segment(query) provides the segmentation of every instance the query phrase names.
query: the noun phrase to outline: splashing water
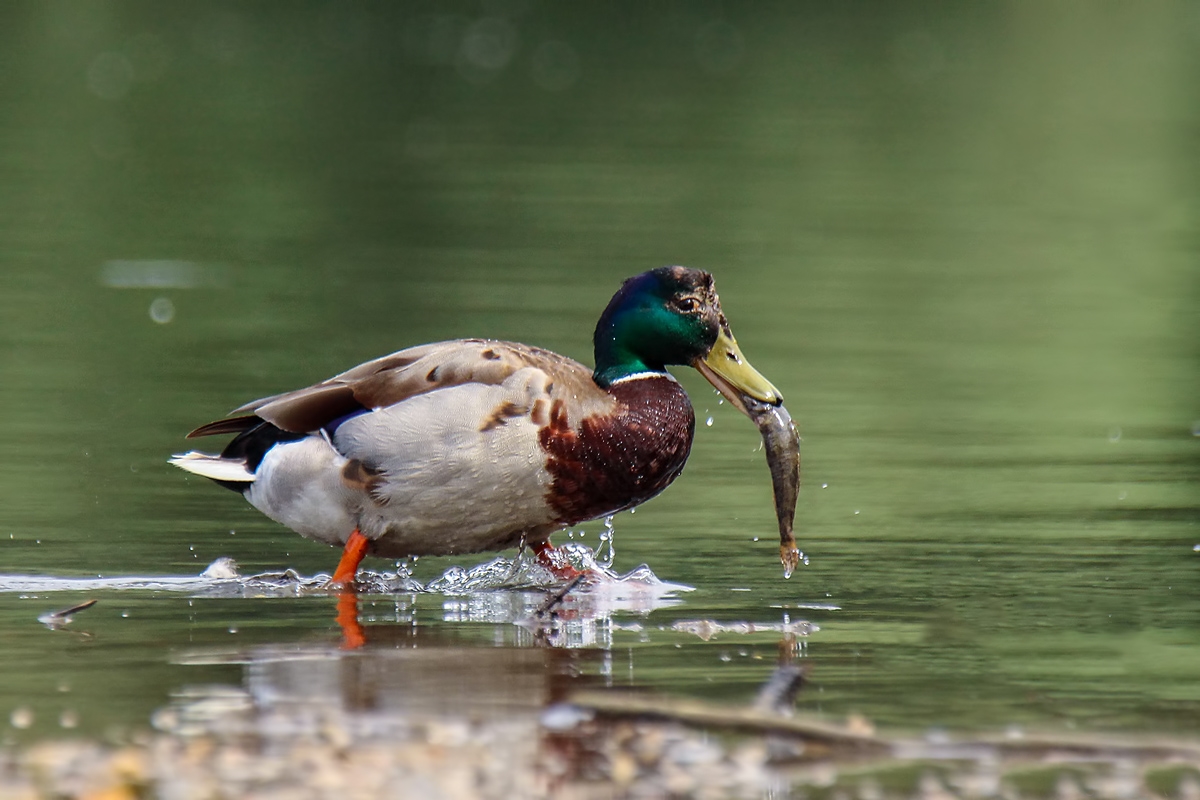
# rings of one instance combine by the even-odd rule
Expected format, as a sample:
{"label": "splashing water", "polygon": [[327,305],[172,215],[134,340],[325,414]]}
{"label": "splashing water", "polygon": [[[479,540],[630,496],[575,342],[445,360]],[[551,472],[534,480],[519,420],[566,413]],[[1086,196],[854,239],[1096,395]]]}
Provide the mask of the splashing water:
{"label": "splashing water", "polygon": [[764,622],[744,621],[720,622],[710,619],[678,620],[671,624],[670,630],[693,634],[706,641],[721,633],[744,635],[757,633],[768,632],[805,636],[820,630],[819,626],[805,620],[792,621],[789,615],[785,614],[780,622]]}
{"label": "splashing water", "polygon": [[464,595],[486,591],[539,588],[555,584],[554,576],[530,558],[519,556],[515,559],[498,558],[467,568],[452,566],[441,575],[425,584],[422,591],[447,595]]}
{"label": "splashing water", "polygon": [[600,542],[592,556],[595,563],[607,570],[611,568],[615,558],[615,530],[612,523],[614,518],[611,514],[604,519],[604,529],[600,534]]}
{"label": "splashing water", "polygon": [[[615,573],[582,543],[568,542],[558,548],[567,563],[584,574],[568,583],[546,569],[528,549],[511,558],[498,557],[472,567],[453,566],[423,585],[411,575],[409,563],[397,563],[395,572],[359,571],[356,581],[359,599],[390,594],[396,607],[391,620],[363,616],[364,624],[410,623],[417,595],[441,595],[445,622],[508,623],[524,630],[519,636],[533,636],[555,647],[612,647],[616,630],[642,630],[638,622],[622,623],[613,618],[617,614],[645,615],[653,611],[682,604],[679,594],[692,591],[694,587],[662,581],[644,564],[623,575]],[[200,575],[99,578],[59,578],[48,576],[0,575],[0,592],[76,592],[82,589],[169,591],[205,598],[236,598],[330,596],[329,574],[305,576],[292,569],[242,576],[232,559],[221,558]],[[65,628],[75,610],[90,607],[90,603],[41,615],[57,623],[48,627]],[[611,526],[605,536],[611,543]]]}
{"label": "splashing water", "polygon": [[[292,569],[243,575],[232,558],[219,557],[198,575],[158,576],[70,577],[0,574],[0,592],[70,592],[96,590],[141,590],[179,592],[208,597],[264,597],[295,596],[327,593],[331,576],[322,572],[309,576]],[[501,590],[543,589],[561,585],[562,579],[553,575],[526,550],[514,558],[499,557],[470,567],[452,566],[441,575],[423,583],[412,575],[415,558],[396,561],[394,572],[360,569],[356,580],[360,592],[367,594],[395,594],[436,593],[452,595]],[[563,542],[557,549],[570,566],[589,575],[588,586],[617,582],[662,584],[652,571],[644,565],[623,576],[611,571],[615,557],[613,517],[607,517],[595,551],[578,541]]]}

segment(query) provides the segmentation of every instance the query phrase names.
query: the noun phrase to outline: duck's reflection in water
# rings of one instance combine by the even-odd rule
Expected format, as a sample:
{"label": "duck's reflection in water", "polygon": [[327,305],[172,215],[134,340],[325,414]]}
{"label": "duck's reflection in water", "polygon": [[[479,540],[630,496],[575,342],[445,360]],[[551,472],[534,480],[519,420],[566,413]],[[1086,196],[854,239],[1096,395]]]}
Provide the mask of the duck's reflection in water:
{"label": "duck's reflection in water", "polygon": [[[678,725],[634,725],[607,717],[571,699],[612,685],[612,649],[621,632],[641,632],[645,613],[678,603],[673,592],[647,581],[614,581],[546,589],[478,592],[440,597],[443,625],[419,624],[414,595],[387,596],[343,593],[336,598],[339,630],[324,642],[184,652],[175,659],[182,664],[242,664],[242,685],[192,688],[178,692],[169,707],[156,714],[155,725],[166,734],[160,746],[178,749],[179,775],[213,781],[226,793],[334,787],[341,796],[400,797],[571,797],[597,782],[624,792],[635,782],[679,788],[733,784],[755,795],[776,780],[761,742],[727,749],[707,743],[707,734]],[[790,663],[798,649],[790,634],[787,659]],[[193,770],[187,756],[199,753]]]}
{"label": "duck's reflection in water", "polygon": [[[372,644],[352,652],[329,647],[261,648],[237,656],[245,666],[243,686],[184,689],[155,719],[155,725],[166,734],[158,746],[174,751],[175,774],[169,778],[193,789],[209,786],[221,796],[244,796],[265,790],[298,791],[301,796],[398,797],[537,797],[546,795],[547,781],[540,764],[540,712],[567,681],[555,661],[563,655],[575,658],[580,654],[545,648],[457,646],[422,628],[372,625]],[[217,659],[219,654],[191,654],[186,660]]]}
{"label": "duck's reflection in water", "polygon": [[[238,665],[240,681],[180,688],[152,720],[159,733],[137,742],[135,749],[98,751],[96,769],[133,793],[167,797],[242,797],[280,794],[292,797],[568,797],[618,794],[681,795],[702,787],[758,797],[772,769],[761,739],[719,747],[706,731],[653,711],[651,720],[595,702],[596,690],[634,685],[635,663],[660,663],[656,646],[677,647],[679,634],[700,639],[772,631],[788,636],[788,661],[797,655],[796,637],[808,635],[808,623],[721,623],[711,620],[647,619],[648,614],[678,605],[687,587],[663,583],[644,567],[623,576],[591,567],[592,577],[567,585],[548,583],[523,562],[498,559],[466,570],[455,568],[423,585],[406,573],[366,575],[358,593],[328,594],[326,576],[307,577],[290,571],[244,577],[225,559],[197,578],[178,578],[178,590],[203,598],[302,598],[306,609],[321,608],[315,625],[281,628],[277,637],[258,627],[260,645],[183,650],[171,657],[181,665]],[[789,682],[768,692],[767,708],[788,700]],[[127,578],[120,588],[144,588],[145,579]],[[627,648],[629,673],[613,668]]]}
{"label": "duck's reflection in water", "polygon": [[[561,602],[546,612],[546,592],[497,592],[485,597],[445,598],[445,615],[456,620],[519,622],[495,627],[491,641],[477,639],[482,626],[423,626],[406,619],[375,621],[369,602],[349,593],[338,598],[341,642],[265,646],[234,650],[195,650],[177,655],[182,664],[243,664],[242,685],[191,687],[176,693],[171,704],[156,715],[154,725],[166,734],[160,746],[179,749],[177,775],[166,780],[195,780],[226,792],[258,791],[269,784],[277,788],[334,786],[350,797],[542,797],[579,771],[570,758],[584,749],[564,745],[563,712],[568,695],[581,688],[604,686],[606,649],[554,645],[591,642],[611,637],[612,616],[594,615],[595,603]],[[554,709],[554,731],[541,723],[548,709]],[[208,754],[190,761],[189,753]],[[579,711],[578,722],[590,717]]]}

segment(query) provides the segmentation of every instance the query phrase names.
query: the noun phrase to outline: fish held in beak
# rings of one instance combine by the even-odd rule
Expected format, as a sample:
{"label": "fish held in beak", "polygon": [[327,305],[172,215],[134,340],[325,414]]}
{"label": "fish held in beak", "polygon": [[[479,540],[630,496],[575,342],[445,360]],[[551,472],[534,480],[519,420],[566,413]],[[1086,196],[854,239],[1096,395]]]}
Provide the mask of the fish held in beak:
{"label": "fish held in beak", "polygon": [[722,326],[716,342],[708,355],[695,361],[693,365],[732,405],[752,420],[759,428],[772,478],[776,514],[780,533],[780,558],[787,579],[803,559],[803,553],[798,549],[794,535],[794,520],[800,482],[800,440],[791,416],[783,404],[782,394],[746,360],[728,328]]}
{"label": "fish held in beak", "polygon": [[776,513],[780,535],[780,558],[784,568],[784,577],[789,578],[804,556],[797,546],[793,530],[800,480],[800,458],[799,437],[789,413],[782,404],[772,405],[744,395],[742,401],[746,413],[757,425],[763,438],[766,455],[772,479]]}

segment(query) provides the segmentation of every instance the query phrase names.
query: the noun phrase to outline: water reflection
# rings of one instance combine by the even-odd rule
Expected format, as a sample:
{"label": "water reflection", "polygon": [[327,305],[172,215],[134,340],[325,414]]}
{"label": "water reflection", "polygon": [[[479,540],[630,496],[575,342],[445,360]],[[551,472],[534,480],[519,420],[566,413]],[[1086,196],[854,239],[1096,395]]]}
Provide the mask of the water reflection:
{"label": "water reflection", "polygon": [[[239,664],[244,678],[239,685],[191,686],[176,692],[169,705],[154,714],[154,726],[172,743],[204,742],[224,755],[204,762],[216,769],[215,779],[238,789],[336,779],[360,769],[364,758],[408,783],[398,795],[380,775],[357,778],[357,790],[382,792],[387,796],[435,796],[449,781],[470,780],[469,797],[542,797],[548,784],[559,789],[597,780],[625,790],[635,784],[672,787],[675,794],[720,786],[718,797],[787,784],[771,763],[805,748],[792,746],[770,750],[754,742],[726,748],[678,725],[654,725],[634,731],[600,718],[614,712],[575,702],[611,684],[611,658],[604,649],[555,646],[548,614],[518,638],[522,647],[499,641],[489,648],[463,640],[454,628],[418,626],[410,606],[398,602],[396,619],[364,624],[365,645],[353,652],[325,645],[189,649],[175,655],[175,663],[190,667]],[[780,636],[778,666],[761,690],[753,713],[762,724],[789,710],[804,681],[795,631]],[[435,794],[411,794],[413,782],[433,782]],[[582,609],[561,608],[561,620],[575,620]],[[454,750],[451,760],[440,756],[443,747]],[[636,755],[636,766],[626,763],[627,753]],[[281,763],[300,762],[285,772]],[[229,761],[242,765],[230,772]]]}
{"label": "water reflection", "polygon": [[573,666],[582,657],[595,661],[601,657],[597,651],[568,656],[555,648],[500,646],[480,648],[437,629],[402,622],[388,623],[376,622],[368,626],[370,645],[354,654],[326,645],[269,646],[244,649],[197,649],[175,654],[174,663],[185,665],[241,664],[245,678],[243,688],[260,713],[280,706],[413,716],[462,717],[530,716],[547,703],[560,698],[576,678]]}
{"label": "water reflection", "polygon": [[[187,649],[173,659],[187,669],[233,665],[242,671],[239,683],[186,685],[152,716],[155,733],[120,747],[66,744],[41,747],[0,765],[0,789],[26,789],[30,765],[36,765],[41,787],[61,791],[65,781],[123,796],[132,789],[160,796],[247,796],[268,791],[316,797],[481,798],[602,796],[747,798],[804,796],[945,798],[1002,796],[1126,798],[1152,796],[1191,800],[1200,784],[1200,751],[1188,741],[1043,737],[1012,729],[1001,737],[954,738],[942,731],[907,737],[883,737],[861,716],[836,723],[791,714],[795,694],[805,692],[806,674],[795,634],[780,637],[775,668],[752,705],[726,705],[655,694],[599,691],[603,673],[585,666],[602,658],[598,650],[478,645],[461,641],[452,630],[398,622],[374,625],[372,645],[353,652],[316,644]],[[29,725],[29,712],[14,712],[13,725]]]}

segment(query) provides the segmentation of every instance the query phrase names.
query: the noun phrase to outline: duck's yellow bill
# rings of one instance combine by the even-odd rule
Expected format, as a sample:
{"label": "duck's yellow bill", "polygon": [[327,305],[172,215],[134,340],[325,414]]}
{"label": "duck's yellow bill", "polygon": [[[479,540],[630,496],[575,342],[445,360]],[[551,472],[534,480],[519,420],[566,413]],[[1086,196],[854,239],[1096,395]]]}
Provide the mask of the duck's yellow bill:
{"label": "duck's yellow bill", "polygon": [[706,357],[696,360],[693,365],[721,394],[743,413],[748,413],[743,400],[744,396],[771,405],[781,405],[783,401],[781,393],[745,359],[731,333],[722,328],[712,349]]}

